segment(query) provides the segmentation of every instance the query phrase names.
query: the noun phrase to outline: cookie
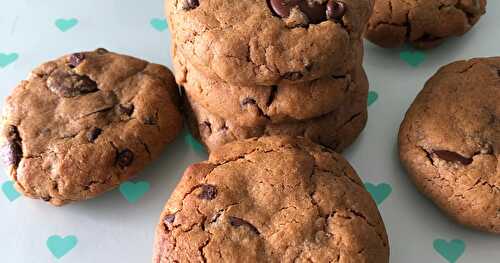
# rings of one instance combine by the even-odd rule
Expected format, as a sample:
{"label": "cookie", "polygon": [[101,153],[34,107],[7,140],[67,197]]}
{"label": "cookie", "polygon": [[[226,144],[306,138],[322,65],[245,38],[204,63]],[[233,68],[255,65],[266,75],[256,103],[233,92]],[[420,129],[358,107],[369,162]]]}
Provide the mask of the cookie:
{"label": "cookie", "polygon": [[317,143],[340,152],[353,143],[365,127],[367,119],[367,104],[368,84],[365,76],[364,81],[352,94],[350,94],[340,106],[334,110],[321,116],[300,121],[292,121],[280,123],[268,123],[263,125],[247,126],[239,125],[230,119],[225,119],[217,115],[212,113],[192,99],[187,102],[185,111],[191,131],[195,137],[199,139],[206,147],[208,151],[212,151],[220,146],[232,141],[269,135],[284,135],[305,137]]}
{"label": "cookie", "polygon": [[180,53],[202,72],[209,74],[209,78],[219,78],[232,85],[259,85],[266,86],[277,85],[283,82],[305,82],[332,75],[343,75],[351,69],[354,53],[352,48],[360,39],[372,9],[372,0],[300,0],[288,1],[244,0],[236,1],[218,0],[210,1],[188,0],[166,0],[166,11],[172,33],[172,41]]}
{"label": "cookie", "polygon": [[442,68],[429,80],[408,111],[400,129],[399,138],[400,159],[417,187],[450,217],[462,224],[482,230],[500,234],[500,74],[500,57],[494,58],[482,58],[456,62]]}
{"label": "cookie", "polygon": [[17,189],[28,197],[42,199],[57,206],[70,202],[92,198],[116,187],[122,182],[134,176],[161,153],[165,145],[173,140],[182,128],[182,118],[178,109],[179,99],[178,89],[173,76],[167,68],[138,59],[99,49],[93,52],[74,53],[44,64],[33,70],[28,79],[21,82],[7,99],[2,118],[2,131],[0,135],[2,155]]}
{"label": "cookie", "polygon": [[366,85],[366,77],[361,66],[346,75],[336,76],[330,76],[309,82],[294,84],[282,84],[274,86],[245,86],[231,85],[220,80],[210,79],[192,67],[189,63],[185,63],[181,57],[174,58],[176,66],[178,84],[183,87],[188,97],[213,113],[225,119],[230,119],[236,124],[246,126],[264,125],[268,123],[279,123],[304,120],[314,118],[329,113],[340,107],[351,93],[355,92],[359,85]]}
{"label": "cookie", "polygon": [[384,224],[375,204],[356,173],[346,160],[337,154],[303,139],[287,137],[266,137],[231,143],[212,153],[208,161],[192,165],[186,171],[167,203],[157,225],[153,263],[174,262],[340,262],[360,262],[383,263],[389,262],[389,246]]}
{"label": "cookie", "polygon": [[435,47],[448,38],[462,35],[469,31],[479,20],[482,15],[485,14],[486,0],[450,0],[446,1],[440,0],[375,0],[375,5],[365,33],[366,38],[377,45],[388,48],[401,47],[407,42],[418,48],[426,49]]}

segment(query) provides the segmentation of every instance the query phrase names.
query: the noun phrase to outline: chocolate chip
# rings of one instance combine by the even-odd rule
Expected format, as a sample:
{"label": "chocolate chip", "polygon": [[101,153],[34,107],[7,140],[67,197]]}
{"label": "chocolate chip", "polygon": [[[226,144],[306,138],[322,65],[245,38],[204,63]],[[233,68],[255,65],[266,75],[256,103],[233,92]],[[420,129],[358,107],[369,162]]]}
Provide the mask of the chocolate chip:
{"label": "chocolate chip", "polygon": [[110,52],[106,49],[102,48],[97,48],[95,52],[100,55],[102,55]]}
{"label": "chocolate chip", "polygon": [[42,196],[41,199],[46,202],[49,202],[52,198],[49,196],[50,197]]}
{"label": "chocolate chip", "polygon": [[318,3],[318,1],[302,0],[268,0],[268,3],[273,11],[274,14],[282,18],[287,18],[290,14],[292,9],[296,7],[305,14],[308,18],[310,23],[317,24],[327,20],[326,12],[327,8],[326,3]]}
{"label": "chocolate chip", "polygon": [[232,226],[238,228],[242,226],[247,226],[250,230],[256,234],[260,234],[260,233],[256,227],[248,222],[240,218],[236,217],[229,216],[229,222],[231,225]]}
{"label": "chocolate chip", "polygon": [[73,68],[77,67],[78,65],[82,63],[85,58],[85,54],[83,53],[73,53],[69,58],[69,66]]}
{"label": "chocolate chip", "polygon": [[102,132],[102,130],[101,129],[96,127],[96,128],[91,129],[87,134],[87,138],[89,142],[93,142],[99,137]]}
{"label": "chocolate chip", "polygon": [[182,8],[184,10],[191,10],[197,8],[199,5],[199,0],[184,0],[184,2]]}
{"label": "chocolate chip", "polygon": [[134,155],[133,152],[128,149],[124,149],[118,153],[116,160],[116,162],[121,168],[125,168],[131,165],[134,159]]}
{"label": "chocolate chip", "polygon": [[61,70],[56,70],[48,77],[47,81],[47,85],[50,90],[55,93],[62,97],[67,98],[74,97],[98,91],[97,83],[92,80],[86,76],[81,76],[76,74]]}
{"label": "chocolate chip", "polygon": [[5,165],[17,167],[21,160],[23,155],[22,148],[21,144],[22,144],[20,136],[17,127],[13,126],[9,126],[6,131],[7,142],[0,148],[2,159]]}
{"label": "chocolate chip", "polygon": [[215,199],[217,195],[217,191],[216,187],[212,185],[205,184],[201,186],[201,193],[197,196],[201,199],[207,200],[211,200]]}
{"label": "chocolate chip", "polygon": [[327,12],[326,10],[327,18],[329,19],[337,21],[340,21],[345,14],[346,10],[346,6],[345,3],[338,1],[333,0],[329,0],[327,4]]}
{"label": "chocolate chip", "polygon": [[176,216],[175,214],[173,214],[165,216],[164,220],[163,221],[163,222],[167,229],[171,230],[173,228],[173,224],[175,220]]}
{"label": "chocolate chip", "polygon": [[433,152],[433,153],[439,157],[439,158],[448,162],[458,162],[464,165],[468,165],[472,163],[474,159],[465,157],[455,152],[444,150],[438,150]]}
{"label": "chocolate chip", "polygon": [[248,97],[244,99],[241,103],[242,106],[245,106],[249,104],[255,105],[256,104],[256,100],[252,98],[248,98]]}
{"label": "chocolate chip", "polygon": [[131,116],[133,113],[135,108],[133,104],[128,105],[124,105],[120,104],[118,108],[119,112],[124,115]]}
{"label": "chocolate chip", "polygon": [[303,76],[304,75],[300,72],[290,72],[286,73],[283,77],[283,78],[288,80],[295,81],[301,79]]}
{"label": "chocolate chip", "polygon": [[14,142],[9,141],[1,148],[1,152],[3,163],[8,166],[13,166],[17,167],[22,157],[22,150],[20,145]]}

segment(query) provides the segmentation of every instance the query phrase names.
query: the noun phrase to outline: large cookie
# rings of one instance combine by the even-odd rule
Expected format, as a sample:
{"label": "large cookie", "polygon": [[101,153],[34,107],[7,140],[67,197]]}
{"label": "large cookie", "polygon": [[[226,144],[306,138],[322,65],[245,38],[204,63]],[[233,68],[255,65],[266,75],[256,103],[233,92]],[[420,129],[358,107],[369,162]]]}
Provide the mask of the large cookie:
{"label": "large cookie", "polygon": [[500,233],[500,61],[500,57],[455,62],[440,69],[427,83],[410,108],[402,124],[399,135],[400,158],[419,190],[433,201],[450,217],[463,224],[486,231]]}
{"label": "large cookie", "polygon": [[360,39],[372,9],[372,0],[297,0],[291,1],[275,0],[271,1],[261,0],[241,0],[237,1],[219,0],[166,0],[166,10],[175,48],[201,71],[213,78],[219,78],[233,85],[260,85],[267,86],[276,85],[282,82],[304,82],[331,75],[342,75],[348,72],[356,55],[352,48]]}
{"label": "large cookie", "polygon": [[431,48],[437,46],[449,37],[460,36],[469,31],[478,21],[485,12],[486,4],[486,0],[375,0],[375,4],[373,14],[369,21],[365,35],[368,40],[383,47],[393,48],[402,46],[406,41],[419,48]]}
{"label": "large cookie", "polygon": [[236,124],[244,126],[251,126],[306,120],[327,114],[339,108],[347,100],[349,95],[357,90],[361,86],[367,86],[366,76],[361,66],[357,66],[353,71],[341,76],[330,76],[308,82],[293,84],[286,83],[274,86],[247,86],[231,85],[220,80],[207,78],[204,74],[195,69],[181,57],[175,57],[173,62],[176,66],[178,84],[183,87],[188,97],[212,113],[226,119],[231,120]]}
{"label": "large cookie", "polygon": [[35,69],[27,80],[21,82],[7,99],[3,114],[1,138],[2,153],[12,179],[17,189],[25,195],[34,198],[39,198],[58,206],[68,202],[89,199],[114,188],[137,173],[160,154],[165,145],[174,139],[182,127],[182,118],[178,108],[178,90],[173,76],[167,68],[134,58],[109,52],[102,48],[94,52],[76,53],[44,64]]}
{"label": "large cookie", "polygon": [[225,119],[209,111],[191,98],[187,97],[188,100],[185,112],[187,114],[190,127],[193,134],[211,151],[222,145],[232,141],[269,135],[284,135],[305,137],[317,143],[335,150],[339,152],[351,145],[363,130],[367,120],[367,105],[368,83],[365,75],[363,83],[347,96],[342,104],[332,111],[320,116],[314,118],[297,121],[290,121],[279,123],[273,123],[269,122],[262,125],[246,126],[240,125],[231,119]]}
{"label": "large cookie", "polygon": [[165,207],[157,227],[153,263],[177,262],[352,262],[389,263],[389,247],[385,227],[374,202],[351,166],[340,155],[305,140],[288,137],[264,137],[229,144],[212,153],[208,161],[189,166]]}

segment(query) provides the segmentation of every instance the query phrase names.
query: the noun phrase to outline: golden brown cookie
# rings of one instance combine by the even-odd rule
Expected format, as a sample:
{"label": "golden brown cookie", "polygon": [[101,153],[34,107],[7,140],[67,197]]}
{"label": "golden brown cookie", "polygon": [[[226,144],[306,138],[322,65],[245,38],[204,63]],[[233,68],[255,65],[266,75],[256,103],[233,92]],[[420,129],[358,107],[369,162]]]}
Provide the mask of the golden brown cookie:
{"label": "golden brown cookie", "polygon": [[351,91],[347,94],[341,104],[331,111],[319,116],[312,118],[300,120],[292,120],[283,122],[275,123],[268,121],[263,124],[249,125],[241,125],[233,120],[238,118],[226,119],[218,115],[213,113],[198,103],[194,98],[187,96],[185,113],[187,117],[192,133],[211,151],[222,145],[232,141],[268,135],[284,135],[305,137],[317,143],[335,150],[339,152],[343,150],[354,142],[364,128],[367,120],[367,109],[368,81],[364,72],[365,71],[361,71],[362,81]]}
{"label": "golden brown cookie", "polygon": [[208,161],[192,165],[187,170],[165,206],[157,227],[153,263],[177,262],[357,262],[389,263],[389,246],[384,224],[375,204],[356,173],[346,160],[337,154],[303,139],[276,136],[235,142],[227,145],[212,153]]}
{"label": "golden brown cookie", "polygon": [[462,35],[469,31],[479,20],[482,15],[485,14],[486,0],[375,0],[375,5],[365,33],[367,39],[380,46],[390,48],[401,47],[406,41],[418,48],[431,48],[438,45],[448,38]]}
{"label": "golden brown cookie", "polygon": [[7,99],[3,114],[0,141],[3,156],[16,187],[20,192],[29,197],[42,199],[57,206],[70,202],[92,198],[116,187],[122,182],[135,175],[160,154],[166,144],[172,141],[182,128],[182,118],[178,108],[178,89],[173,76],[167,68],[138,59],[100,49],[93,52],[74,53],[44,64],[34,69],[27,80],[21,82]]}
{"label": "golden brown cookie", "polygon": [[[330,76],[308,82],[294,84],[286,83],[274,86],[249,86],[231,85],[219,79],[211,79],[197,70],[181,56],[174,56],[174,62],[178,84],[183,87],[189,98],[212,113],[242,126],[253,126],[304,120],[318,117],[330,113],[343,105],[350,95],[361,87],[367,85],[365,73],[360,65],[346,75]],[[361,65],[362,59],[360,55],[359,60]],[[360,54],[363,48],[359,46]]]}
{"label": "golden brown cookie", "polygon": [[460,223],[478,229],[500,234],[500,79],[500,57],[459,61],[443,67],[429,80],[408,111],[400,129],[399,137],[400,159],[419,190],[428,197],[448,215]]}
{"label": "golden brown cookie", "polygon": [[293,1],[241,0],[237,1],[219,0],[206,1],[190,0],[166,0],[166,12],[172,34],[172,41],[180,53],[202,72],[209,75],[210,79],[219,78],[232,85],[259,85],[266,86],[277,85],[283,82],[304,82],[332,75],[343,75],[352,68],[355,54],[352,48],[360,39],[372,10],[372,0],[307,0]]}

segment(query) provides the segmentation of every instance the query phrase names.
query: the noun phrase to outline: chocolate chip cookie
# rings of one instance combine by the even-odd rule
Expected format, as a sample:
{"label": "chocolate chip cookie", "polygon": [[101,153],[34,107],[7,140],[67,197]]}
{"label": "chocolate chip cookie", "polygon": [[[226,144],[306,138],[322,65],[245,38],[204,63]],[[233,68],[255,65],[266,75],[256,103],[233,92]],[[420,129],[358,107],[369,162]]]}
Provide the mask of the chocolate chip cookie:
{"label": "chocolate chip cookie", "polygon": [[408,42],[418,48],[431,48],[437,46],[449,37],[461,36],[470,30],[479,20],[482,15],[485,14],[486,0],[375,0],[375,4],[373,14],[369,21],[365,34],[367,39],[380,46],[390,48],[399,47]]}
{"label": "chocolate chip cookie", "polygon": [[456,62],[442,68],[429,80],[408,111],[400,129],[399,138],[400,158],[419,190],[433,201],[449,216],[462,224],[482,230],[500,234],[500,73],[500,57],[494,58],[482,58]]}
{"label": "chocolate chip cookie", "polygon": [[268,123],[280,123],[290,121],[299,121],[317,117],[333,111],[342,105],[350,93],[355,92],[359,85],[366,85],[366,77],[361,66],[346,75],[336,76],[330,76],[313,81],[296,84],[286,83],[274,86],[244,86],[232,85],[220,80],[210,79],[179,57],[174,58],[176,66],[177,78],[179,85],[183,86],[188,97],[209,111],[225,119],[230,119],[236,124],[246,126],[264,125]]}
{"label": "chocolate chip cookie", "polygon": [[389,263],[389,246],[384,224],[375,204],[354,170],[340,155],[305,140],[288,137],[264,137],[229,144],[212,153],[208,161],[192,165],[187,170],[166,205],[157,227],[153,263],[175,262],[360,262]]}
{"label": "chocolate chip cookie", "polygon": [[269,135],[284,135],[305,137],[315,142],[340,152],[354,142],[365,126],[367,119],[367,104],[368,82],[362,70],[363,81],[344,99],[343,103],[330,112],[314,118],[297,121],[289,121],[278,123],[267,122],[261,125],[246,126],[240,125],[231,119],[225,119],[209,111],[191,98],[187,97],[186,108],[185,112],[187,115],[189,125],[193,135],[199,139],[206,147],[210,152],[222,145],[232,141]]}
{"label": "chocolate chip cookie", "polygon": [[33,70],[28,79],[21,82],[7,99],[2,118],[2,130],[0,135],[2,155],[17,189],[28,197],[42,199],[57,206],[70,202],[92,198],[116,187],[122,182],[135,175],[160,154],[165,145],[173,140],[182,127],[182,118],[178,108],[179,98],[178,89],[173,76],[167,68],[138,59],[99,49],[93,52],[74,53],[44,64]]}
{"label": "chocolate chip cookie", "polygon": [[359,41],[372,9],[372,0],[298,0],[290,1],[242,0],[238,1],[218,0],[209,1],[199,0],[166,0],[166,10],[175,48],[195,66],[211,78],[219,78],[233,85],[259,85],[266,86],[277,85],[283,82],[304,82],[332,75],[343,75],[352,68],[355,42]]}

